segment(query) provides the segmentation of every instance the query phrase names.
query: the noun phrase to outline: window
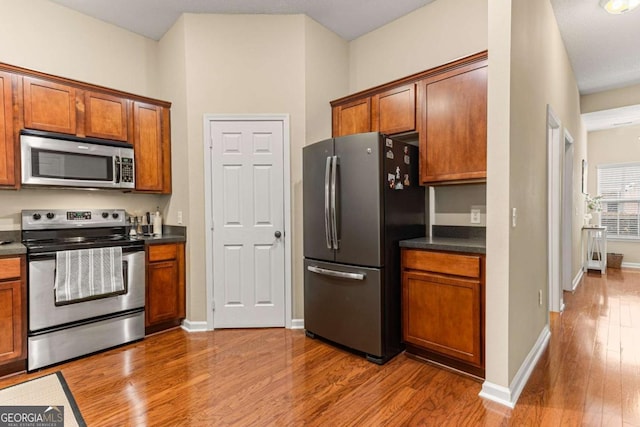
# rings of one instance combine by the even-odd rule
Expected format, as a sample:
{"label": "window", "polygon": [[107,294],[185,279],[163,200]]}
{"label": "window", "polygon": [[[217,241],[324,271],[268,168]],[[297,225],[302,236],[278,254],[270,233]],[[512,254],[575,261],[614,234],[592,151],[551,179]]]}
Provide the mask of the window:
{"label": "window", "polygon": [[607,227],[607,234],[608,238],[640,239],[640,163],[629,163],[625,164],[616,164],[598,165],[597,170],[597,184],[598,194],[602,196],[602,202],[601,224]]}

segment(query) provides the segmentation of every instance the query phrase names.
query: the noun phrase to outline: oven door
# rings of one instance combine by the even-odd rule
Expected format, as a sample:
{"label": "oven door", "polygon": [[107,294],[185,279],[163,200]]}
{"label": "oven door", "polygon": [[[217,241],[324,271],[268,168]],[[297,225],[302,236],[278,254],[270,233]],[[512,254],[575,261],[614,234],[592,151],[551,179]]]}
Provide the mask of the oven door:
{"label": "oven door", "polygon": [[110,296],[98,299],[56,306],[55,302],[54,287],[56,257],[55,252],[30,255],[28,267],[29,271],[29,331],[34,332],[63,325],[144,307],[145,303],[145,260],[144,251],[137,247],[127,249],[123,247],[123,269],[126,273],[127,292],[125,294]]}

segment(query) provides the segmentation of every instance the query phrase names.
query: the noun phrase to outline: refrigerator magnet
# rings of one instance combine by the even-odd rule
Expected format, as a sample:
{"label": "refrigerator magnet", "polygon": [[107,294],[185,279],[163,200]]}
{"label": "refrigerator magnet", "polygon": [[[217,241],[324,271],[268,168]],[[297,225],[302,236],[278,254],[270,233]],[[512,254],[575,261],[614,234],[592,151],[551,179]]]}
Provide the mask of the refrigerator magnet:
{"label": "refrigerator magnet", "polygon": [[390,148],[393,148],[393,140],[392,140],[388,138],[386,140],[386,146]]}
{"label": "refrigerator magnet", "polygon": [[388,150],[386,154],[386,157],[389,159],[394,159],[394,155],[392,150]]}
{"label": "refrigerator magnet", "polygon": [[410,185],[410,183],[409,174],[404,174],[404,178],[403,183],[405,187],[411,186]]}

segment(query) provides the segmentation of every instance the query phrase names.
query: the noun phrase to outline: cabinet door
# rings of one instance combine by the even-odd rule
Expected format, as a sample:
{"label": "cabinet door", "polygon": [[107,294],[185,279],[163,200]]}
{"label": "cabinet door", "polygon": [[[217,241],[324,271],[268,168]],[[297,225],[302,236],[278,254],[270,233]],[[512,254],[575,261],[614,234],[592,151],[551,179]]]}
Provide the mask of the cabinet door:
{"label": "cabinet door", "polygon": [[387,134],[391,134],[414,131],[416,128],[416,107],[415,84],[409,84],[383,92],[372,97],[372,130]]}
{"label": "cabinet door", "polygon": [[170,321],[178,321],[185,317],[185,282],[184,259],[184,243],[172,244],[153,245],[148,248],[147,278],[146,321],[147,327],[160,323]]}
{"label": "cabinet door", "polygon": [[177,296],[177,288],[179,280],[178,275],[178,262],[176,260],[158,262],[149,264],[148,269],[147,283],[148,293],[148,303],[146,308],[147,326],[149,326],[160,322],[177,318],[179,313],[179,302]]}
{"label": "cabinet door", "polygon": [[161,117],[162,119],[162,107],[138,102],[134,102],[134,118],[133,122],[134,130],[134,137],[133,141],[135,156],[136,190],[140,191],[161,192],[163,189],[163,170],[164,164],[163,157],[162,134]]}
{"label": "cabinet door", "polygon": [[423,81],[420,86],[423,94],[419,99],[424,99],[423,128],[420,133],[421,171],[421,179],[422,183],[466,180],[471,179],[486,179],[487,95],[487,67],[473,64]]}
{"label": "cabinet door", "polygon": [[26,301],[25,282],[23,281],[25,274],[25,263],[23,259],[19,258],[4,258],[0,260],[0,363],[8,362],[26,357],[25,349],[26,343]]}
{"label": "cabinet door", "polygon": [[366,132],[371,131],[371,98],[368,97],[363,99],[354,101],[347,104],[337,106],[333,108],[333,135],[334,137]]}
{"label": "cabinet door", "polygon": [[481,332],[481,303],[480,282],[476,280],[455,278],[415,271],[404,271],[403,276],[403,337],[406,342],[479,366],[482,364]]}
{"label": "cabinet door", "polygon": [[76,90],[72,87],[35,78],[27,77],[23,77],[24,103],[24,125],[26,128],[70,134],[76,134]]}
{"label": "cabinet door", "polygon": [[14,131],[12,100],[12,75],[5,72],[0,72],[0,186],[16,186],[16,167]]}
{"label": "cabinet door", "polygon": [[86,136],[121,141],[127,141],[128,136],[127,117],[127,100],[123,98],[110,95],[87,91],[84,95],[85,121],[85,132]]}

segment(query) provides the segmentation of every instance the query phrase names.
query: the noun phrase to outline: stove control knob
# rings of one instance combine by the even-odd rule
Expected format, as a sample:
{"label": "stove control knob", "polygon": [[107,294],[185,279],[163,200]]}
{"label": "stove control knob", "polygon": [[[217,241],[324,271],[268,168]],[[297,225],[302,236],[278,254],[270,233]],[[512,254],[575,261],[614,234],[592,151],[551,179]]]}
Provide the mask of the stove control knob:
{"label": "stove control knob", "polygon": [[113,219],[117,219],[119,218],[119,214],[115,212],[112,214]]}
{"label": "stove control knob", "polygon": [[41,219],[41,215],[38,213],[34,213],[33,215],[33,219],[36,220],[36,221]]}
{"label": "stove control knob", "polygon": [[55,217],[54,213],[50,212],[46,214],[47,219],[53,219]]}
{"label": "stove control knob", "polygon": [[109,214],[108,212],[103,212],[102,215],[103,218],[106,219],[108,218]]}

